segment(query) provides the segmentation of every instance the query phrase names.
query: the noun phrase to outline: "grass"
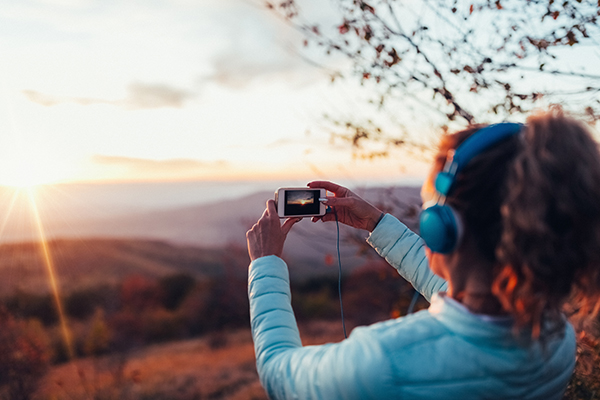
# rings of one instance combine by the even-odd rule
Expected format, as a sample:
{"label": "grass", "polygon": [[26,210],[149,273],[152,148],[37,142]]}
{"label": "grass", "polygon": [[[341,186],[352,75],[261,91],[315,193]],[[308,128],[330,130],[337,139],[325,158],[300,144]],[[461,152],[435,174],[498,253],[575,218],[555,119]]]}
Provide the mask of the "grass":
{"label": "grass", "polygon": [[[266,395],[260,384],[256,370],[253,345],[250,331],[245,329],[228,332],[214,332],[199,338],[150,346],[124,354],[80,359],[52,367],[42,380],[35,397],[40,399],[69,400],[91,399],[98,400],[150,400],[217,399],[240,400],[267,400]],[[313,321],[300,325],[301,333],[305,345],[339,341],[344,337],[339,322]]]}
{"label": "grass", "polygon": [[[226,333],[212,334],[196,339],[151,346],[120,355],[80,359],[51,368],[42,381],[36,396],[43,399],[205,399],[267,399],[259,383],[255,367],[254,351],[250,333],[247,329]],[[215,341],[215,335],[223,336]]]}

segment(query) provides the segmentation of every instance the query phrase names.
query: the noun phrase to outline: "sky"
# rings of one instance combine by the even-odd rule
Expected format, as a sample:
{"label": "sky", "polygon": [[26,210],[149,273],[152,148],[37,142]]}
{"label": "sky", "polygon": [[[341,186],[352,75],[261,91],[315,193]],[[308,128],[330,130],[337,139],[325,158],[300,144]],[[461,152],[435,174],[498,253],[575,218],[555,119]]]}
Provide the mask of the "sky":
{"label": "sky", "polygon": [[348,145],[331,141],[323,115],[358,113],[361,99],[368,96],[367,90],[351,82],[332,86],[329,72],[308,63],[299,55],[300,35],[255,0],[165,0],[161,1],[61,0],[2,0],[0,14],[0,185],[65,182],[176,181],[194,180],[347,179],[386,181],[426,175],[426,161],[401,154],[374,162],[355,159]]}

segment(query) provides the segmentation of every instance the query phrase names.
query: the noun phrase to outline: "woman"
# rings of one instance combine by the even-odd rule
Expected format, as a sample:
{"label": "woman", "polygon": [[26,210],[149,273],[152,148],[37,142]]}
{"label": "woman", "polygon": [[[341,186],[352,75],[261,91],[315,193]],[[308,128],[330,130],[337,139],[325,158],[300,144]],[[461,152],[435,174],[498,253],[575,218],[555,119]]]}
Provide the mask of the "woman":
{"label": "woman", "polygon": [[[428,245],[393,216],[383,213],[347,189],[329,182],[310,182],[309,187],[322,187],[335,194],[326,203],[335,208],[340,222],[371,232],[367,241],[431,303],[429,309],[404,317],[354,329],[349,338],[339,343],[302,347],[290,302],[288,271],[280,257],[286,235],[298,219],[288,219],[281,226],[272,199],[260,220],[247,234],[250,258],[249,291],[252,328],[260,380],[272,399],[441,399],[561,399],[575,365],[575,333],[561,311],[568,296],[581,314],[598,313],[600,285],[600,156],[597,146],[584,126],[564,116],[559,109],[531,117],[524,127],[512,125],[499,136],[497,127],[475,127],[443,137],[429,177],[422,189],[423,203],[436,203],[423,212],[421,231]],[[436,208],[443,208],[442,222],[452,227],[440,243],[437,236],[442,228],[427,221]],[[312,221],[335,219],[329,213]]]}

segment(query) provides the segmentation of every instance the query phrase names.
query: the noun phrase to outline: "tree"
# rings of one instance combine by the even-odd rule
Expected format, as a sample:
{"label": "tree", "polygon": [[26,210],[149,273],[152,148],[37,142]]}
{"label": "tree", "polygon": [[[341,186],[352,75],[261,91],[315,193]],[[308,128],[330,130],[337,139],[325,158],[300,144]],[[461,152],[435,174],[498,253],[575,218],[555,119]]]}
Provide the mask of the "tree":
{"label": "tree", "polygon": [[[598,23],[600,4],[597,0],[423,0],[419,1],[369,0],[333,0],[337,9],[336,16],[328,23],[316,23],[301,10],[300,0],[269,1],[266,6],[284,18],[304,35],[304,47],[320,49],[330,56],[340,55],[351,62],[350,71],[340,70],[332,71],[332,79],[353,77],[368,86],[376,93],[369,102],[385,114],[391,104],[395,110],[391,115],[398,114],[398,105],[411,112],[410,118],[427,118],[443,129],[510,118],[515,119],[539,105],[562,103],[567,110],[595,122],[600,119],[600,63],[597,52],[600,47],[600,33]],[[337,135],[349,140],[357,150],[365,143],[376,141],[393,146],[410,144],[418,146],[424,145],[404,128],[408,117],[397,120],[384,129],[372,118],[365,120],[333,121]],[[387,155],[385,151],[366,155]]]}

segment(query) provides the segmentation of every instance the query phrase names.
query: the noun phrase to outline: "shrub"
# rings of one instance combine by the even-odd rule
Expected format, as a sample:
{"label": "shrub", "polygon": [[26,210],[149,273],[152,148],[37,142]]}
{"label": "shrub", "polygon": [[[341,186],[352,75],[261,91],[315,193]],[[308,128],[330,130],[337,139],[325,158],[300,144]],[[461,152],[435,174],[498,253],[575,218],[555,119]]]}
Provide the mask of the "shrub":
{"label": "shrub", "polygon": [[339,303],[339,299],[337,293],[337,286],[334,293],[325,280],[323,287],[316,291],[312,290],[307,292],[296,290],[292,296],[292,306],[295,314],[299,320],[308,319],[327,319],[336,318],[340,316]]}
{"label": "shrub", "polygon": [[101,309],[97,309],[94,317],[91,322],[91,328],[84,342],[84,352],[86,355],[97,356],[108,352],[110,347],[111,339],[111,334],[107,323],[105,317],[104,311]]}
{"label": "shrub", "polygon": [[173,310],[177,309],[185,298],[191,291],[194,287],[196,283],[194,277],[189,274],[183,273],[164,277],[159,280],[159,284],[164,294],[163,303],[164,307],[169,310]]}
{"label": "shrub", "polygon": [[144,337],[147,342],[159,342],[183,338],[185,334],[185,329],[182,317],[171,311],[161,308],[149,311],[146,311],[142,317]]}
{"label": "shrub", "polygon": [[5,394],[8,399],[21,400],[30,399],[37,387],[37,383],[47,369],[51,356],[47,338],[44,332],[42,324],[36,320],[23,321],[17,320],[4,309],[0,307],[0,356],[0,387],[4,387]]}
{"label": "shrub", "polygon": [[157,308],[161,306],[164,297],[164,293],[161,287],[156,280],[149,279],[140,275],[133,275],[126,278],[121,285],[120,297],[122,309],[129,309],[138,312],[151,308]]}
{"label": "shrub", "polygon": [[385,262],[373,262],[353,271],[346,281],[343,287],[344,303],[344,308],[349,318],[361,326],[405,314],[414,292],[411,285],[404,280],[398,273]]}
{"label": "shrub", "polygon": [[600,321],[596,321],[587,326],[587,330],[581,330],[578,335],[577,348],[577,362],[575,370],[563,399],[595,399],[600,392],[600,342],[598,336]]}
{"label": "shrub", "polygon": [[194,335],[216,330],[239,327],[249,324],[249,307],[247,295],[247,283],[245,279],[228,277],[226,278],[217,278],[199,282],[182,303],[180,307],[181,314],[190,333]]}
{"label": "shrub", "polygon": [[50,326],[57,323],[58,319],[58,314],[56,311],[54,299],[50,294],[37,295],[21,291],[19,291],[14,295],[5,300],[6,308],[16,317],[24,319],[31,318],[37,319],[47,326]]}
{"label": "shrub", "polygon": [[65,309],[68,315],[74,318],[81,319],[85,319],[93,315],[99,307],[100,308],[107,309],[111,303],[115,303],[114,299],[116,295],[115,290],[107,286],[99,286],[75,291],[68,295],[65,300]]}
{"label": "shrub", "polygon": [[130,309],[126,309],[118,312],[111,316],[109,320],[109,327],[112,332],[112,340],[115,350],[123,351],[142,344],[144,339],[143,325],[141,315]]}

